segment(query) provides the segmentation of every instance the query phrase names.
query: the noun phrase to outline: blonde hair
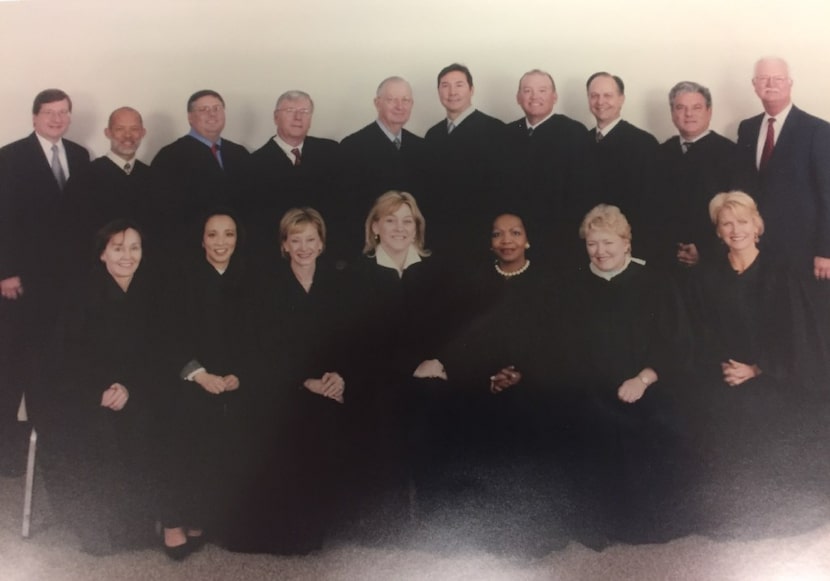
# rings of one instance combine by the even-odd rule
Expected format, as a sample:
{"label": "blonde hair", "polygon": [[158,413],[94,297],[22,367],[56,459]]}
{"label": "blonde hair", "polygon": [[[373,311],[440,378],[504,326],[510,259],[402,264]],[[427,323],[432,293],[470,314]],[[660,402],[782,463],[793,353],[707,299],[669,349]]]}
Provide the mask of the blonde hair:
{"label": "blonde hair", "polygon": [[750,195],[742,191],[733,191],[720,193],[714,196],[709,204],[709,215],[713,224],[717,227],[719,217],[721,212],[725,209],[730,209],[734,211],[740,209],[748,213],[758,229],[759,238],[764,232],[764,222],[761,216],[756,203]]}
{"label": "blonde hair", "polygon": [[585,216],[580,226],[579,231],[580,238],[585,239],[591,230],[606,230],[614,233],[630,243],[632,239],[632,234],[631,227],[627,219],[617,206],[603,204],[599,204],[590,210]]}
{"label": "blonde hair", "polygon": [[379,243],[371,227],[383,217],[394,213],[403,205],[407,205],[411,211],[415,220],[416,228],[414,244],[419,256],[429,256],[431,252],[425,249],[425,219],[418,206],[414,196],[407,192],[396,190],[390,190],[378,197],[368,215],[365,224],[365,242],[363,250],[363,254],[369,255],[373,254]]}
{"label": "blonde hair", "polygon": [[283,257],[287,256],[286,252],[284,248],[284,244],[292,232],[299,230],[310,224],[315,227],[322,243],[324,251],[326,240],[326,225],[320,213],[315,209],[307,207],[289,209],[283,216],[280,222],[279,228],[280,236],[280,252]]}

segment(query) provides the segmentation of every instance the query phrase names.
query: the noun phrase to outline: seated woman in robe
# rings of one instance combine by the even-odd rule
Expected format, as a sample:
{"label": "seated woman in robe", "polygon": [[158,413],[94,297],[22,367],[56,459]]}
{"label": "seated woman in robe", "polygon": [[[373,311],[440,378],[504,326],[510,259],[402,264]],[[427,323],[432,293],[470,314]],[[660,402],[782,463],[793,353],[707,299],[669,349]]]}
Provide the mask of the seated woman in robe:
{"label": "seated woman in robe", "polygon": [[43,423],[43,445],[60,458],[60,465],[47,469],[47,484],[54,484],[54,500],[79,535],[83,552],[104,556],[125,549],[146,548],[153,542],[155,467],[152,457],[155,434],[152,422],[159,374],[156,368],[158,335],[152,325],[158,318],[156,289],[139,268],[142,262],[142,238],[138,225],[126,220],[115,220],[105,225],[97,234],[96,250],[101,262],[70,297],[60,319],[50,360],[47,364],[46,380],[54,391],[54,417]]}
{"label": "seated woman in robe", "polygon": [[162,494],[163,504],[164,549],[172,559],[180,560],[203,545],[205,529],[212,536],[221,536],[224,521],[233,511],[234,486],[239,486],[231,467],[240,446],[245,423],[243,398],[250,385],[240,388],[248,335],[250,288],[240,250],[242,237],[238,220],[229,209],[217,209],[206,214],[202,222],[201,246],[193,244],[176,277],[169,283],[165,302],[167,331],[166,358],[168,365],[170,412],[168,442],[165,452],[167,481]]}
{"label": "seated woman in robe", "polygon": [[572,330],[573,367],[570,372],[573,408],[580,423],[574,448],[579,457],[577,474],[586,493],[584,523],[592,527],[588,534],[614,540],[637,542],[662,540],[685,531],[672,531],[671,523],[681,524],[677,514],[666,513],[672,494],[674,439],[671,411],[672,395],[691,347],[688,320],[679,295],[669,280],[631,257],[632,231],[626,218],[616,206],[600,204],[587,213],[579,229],[590,261],[573,282],[567,326]]}
{"label": "seated woman in robe", "polygon": [[341,273],[321,259],[326,243],[326,225],[320,213],[311,208],[293,208],[286,212],[279,224],[281,254],[286,261],[277,265],[272,277],[264,281],[258,301],[259,320],[256,324],[260,365],[251,419],[256,425],[260,464],[254,471],[253,485],[239,511],[239,524],[229,543],[231,550],[282,554],[304,554],[321,548],[331,520],[339,485],[334,466],[341,450],[341,407],[347,397],[345,377],[351,364],[349,334],[345,332],[344,319],[349,305]]}
{"label": "seated woman in robe", "polygon": [[759,518],[783,513],[771,510],[772,505],[792,508],[787,497],[808,479],[805,472],[811,461],[801,451],[806,422],[795,415],[805,393],[799,377],[801,358],[808,355],[793,347],[809,326],[803,291],[786,266],[777,262],[768,251],[759,249],[758,243],[764,231],[764,223],[754,200],[743,191],[716,194],[710,202],[709,213],[716,232],[726,251],[717,259],[701,266],[695,277],[695,318],[700,346],[696,389],[694,402],[696,437],[707,458],[709,483],[715,490],[710,495],[718,504],[703,511],[717,517],[711,526],[751,522],[761,526]]}

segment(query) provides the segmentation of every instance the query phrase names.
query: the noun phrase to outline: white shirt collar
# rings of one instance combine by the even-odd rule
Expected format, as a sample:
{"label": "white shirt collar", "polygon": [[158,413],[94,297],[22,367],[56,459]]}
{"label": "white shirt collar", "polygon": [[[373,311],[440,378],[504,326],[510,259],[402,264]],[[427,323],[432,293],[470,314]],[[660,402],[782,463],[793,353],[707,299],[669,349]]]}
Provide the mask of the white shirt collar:
{"label": "white shirt collar", "polygon": [[609,123],[606,127],[600,129],[597,124],[596,131],[602,134],[605,138],[619,123],[622,119],[621,115],[613,121]]}
{"label": "white shirt collar", "polygon": [[627,256],[625,260],[624,264],[620,269],[613,271],[603,271],[599,269],[591,262],[589,266],[590,271],[595,275],[608,281],[625,271],[627,267],[628,267],[632,260],[631,256]]}
{"label": "white shirt collar", "polygon": [[111,149],[104,155],[109,159],[117,166],[125,172],[125,166],[128,162],[132,168],[131,171],[135,168],[136,162],[136,158],[134,157],[130,160],[126,160],[115,154]]}
{"label": "white shirt collar", "polygon": [[455,120],[452,120],[447,117],[446,120],[447,123],[452,123],[456,128],[468,117],[477,109],[471,105],[470,107],[455,118]]}
{"label": "white shirt collar", "polygon": [[526,127],[529,129],[535,129],[548,120],[554,115],[554,111],[552,110],[546,117],[537,123],[535,124],[531,124],[528,118],[526,116],[525,122],[526,120]]}
{"label": "white shirt collar", "polygon": [[293,146],[284,141],[279,135],[275,135],[273,139],[278,146],[285,154],[292,163],[293,164],[295,160],[295,156],[291,151],[296,148],[300,150],[301,156],[303,151],[304,141],[297,146]]}
{"label": "white shirt collar", "polygon": [[393,269],[397,271],[401,278],[403,274],[403,271],[413,264],[421,262],[421,257],[413,245],[409,246],[402,270],[398,266],[384,249],[379,244],[375,250],[375,258],[377,265]]}

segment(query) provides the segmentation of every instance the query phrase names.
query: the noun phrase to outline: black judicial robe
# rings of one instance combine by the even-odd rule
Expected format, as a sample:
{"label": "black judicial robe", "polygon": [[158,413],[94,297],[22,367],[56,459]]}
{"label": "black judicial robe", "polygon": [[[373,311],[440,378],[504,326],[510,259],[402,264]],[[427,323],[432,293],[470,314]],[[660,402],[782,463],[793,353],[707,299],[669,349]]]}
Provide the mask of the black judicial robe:
{"label": "black judicial robe", "polygon": [[599,183],[590,141],[584,125],[564,115],[555,114],[529,133],[525,117],[507,125],[511,139],[510,152],[513,159],[511,169],[510,190],[498,212],[513,208],[520,209],[533,240],[538,263],[546,262],[558,266],[573,263],[573,256],[581,256],[578,238],[574,236],[584,215],[592,206]]}
{"label": "black judicial robe", "polygon": [[149,256],[152,263],[163,249],[163,238],[169,230],[178,225],[166,222],[164,208],[170,194],[154,170],[136,158],[131,161],[133,168],[129,176],[109,158],[102,156],[71,176],[66,185],[62,202],[65,221],[66,242],[71,245],[73,265],[79,265],[83,273],[89,268],[89,261],[94,255],[94,244],[96,231],[111,221],[117,219],[128,219],[137,223],[142,229],[142,245],[145,259]]}
{"label": "black judicial robe", "polygon": [[716,236],[708,211],[708,205],[714,195],[743,187],[747,179],[742,179],[739,172],[738,151],[735,143],[712,131],[690,146],[688,152],[683,153],[679,136],[674,136],[659,146],[657,160],[660,182],[653,201],[646,210],[655,226],[659,228],[659,248],[655,249],[654,264],[664,267],[676,265],[677,242],[695,243],[702,260],[716,259],[722,252],[722,246]]}
{"label": "black judicial robe", "polygon": [[250,231],[253,245],[262,249],[260,258],[272,263],[279,259],[279,223],[286,210],[297,207],[312,207],[322,214],[327,226],[327,248],[332,253],[340,254],[339,250],[343,244],[343,218],[345,194],[343,180],[343,167],[339,145],[333,140],[307,136],[303,144],[301,165],[295,165],[272,138],[251,154],[250,166],[241,206],[243,217]]}
{"label": "black judicial robe", "polygon": [[[47,465],[47,484],[56,491],[56,502],[77,530],[85,550],[95,553],[107,553],[117,549],[139,546],[152,538],[157,488],[157,465],[153,454],[158,435],[156,417],[159,387],[157,315],[158,294],[139,269],[125,293],[103,267],[98,266],[79,289],[69,297],[60,319],[43,379],[52,393],[48,418],[39,428],[44,448],[55,463]],[[100,406],[102,393],[117,381],[129,390],[129,398],[123,410],[115,411]]]}
{"label": "black judicial robe", "polygon": [[356,254],[362,247],[364,222],[376,198],[389,190],[399,190],[411,193],[421,206],[428,207],[432,191],[431,178],[431,162],[428,148],[424,139],[402,128],[401,146],[398,150],[376,122],[372,123],[343,139],[340,143],[345,169],[345,183],[348,189],[347,214],[348,237],[345,241]]}
{"label": "black judicial robe", "polygon": [[430,247],[445,255],[452,254],[461,265],[465,260],[476,264],[476,257],[484,254],[479,237],[488,232],[494,213],[502,203],[508,187],[509,166],[511,161],[507,128],[503,122],[476,109],[450,133],[447,132],[447,122],[444,118],[426,132],[425,138],[434,161],[433,177],[436,188],[421,209],[427,220]]}
{"label": "black judicial robe", "polygon": [[245,552],[266,552],[280,554],[303,554],[320,548],[342,486],[335,465],[343,448],[341,421],[343,404],[311,392],[302,385],[307,378],[320,378],[325,372],[338,372],[345,380],[345,398],[350,399],[353,380],[350,336],[344,325],[347,308],[342,277],[333,267],[318,260],[313,284],[307,293],[286,263],[279,264],[272,278],[264,283],[257,301],[260,319],[257,323],[257,388],[253,398],[250,419],[255,424],[256,440],[251,446],[260,459],[251,469],[252,478],[239,508],[239,521],[231,530],[229,549]]}
{"label": "black judicial robe", "polygon": [[598,203],[604,203],[618,206],[626,216],[632,228],[634,239],[632,255],[649,260],[653,253],[655,236],[648,218],[648,201],[653,200],[658,178],[656,161],[658,142],[654,136],[624,120],[620,121],[600,142],[596,142],[596,129],[591,129],[588,133],[600,180],[598,196],[589,208]]}
{"label": "black judicial robe", "polygon": [[[585,492],[586,523],[597,517],[596,525],[610,537],[637,542],[664,539],[678,519],[665,513],[676,493],[674,466],[677,450],[672,410],[674,398],[691,349],[691,333],[685,308],[676,289],[664,275],[631,261],[625,270],[609,281],[594,274],[587,268],[580,272],[574,282],[569,324],[573,330],[573,368],[570,376],[575,393],[575,408],[582,424],[577,436],[577,448],[582,457],[577,475]],[[640,400],[632,404],[620,401],[616,391],[624,381],[637,376],[644,367],[651,367],[658,375],[658,381],[650,386]]]}
{"label": "black judicial robe", "polygon": [[[252,284],[241,255],[234,255],[226,271],[222,275],[205,259],[204,253],[195,253],[178,268],[166,289],[164,322],[166,327],[164,383],[165,389],[164,405],[168,415],[168,436],[172,444],[165,451],[167,484],[164,496],[163,521],[167,528],[182,526],[211,528],[215,535],[221,528],[239,493],[243,462],[249,460],[244,451],[249,420],[249,402],[256,387],[249,371],[253,344]],[[194,366],[196,361],[211,374],[221,376],[233,374],[239,378],[240,386],[237,390],[216,394],[209,393],[197,383],[181,379]]]}

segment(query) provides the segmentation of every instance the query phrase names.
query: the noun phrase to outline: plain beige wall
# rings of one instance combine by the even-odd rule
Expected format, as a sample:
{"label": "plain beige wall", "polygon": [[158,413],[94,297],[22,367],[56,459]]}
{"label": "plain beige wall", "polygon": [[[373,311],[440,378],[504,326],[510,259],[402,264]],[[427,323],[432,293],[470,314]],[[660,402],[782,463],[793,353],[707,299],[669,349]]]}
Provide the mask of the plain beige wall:
{"label": "plain beige wall", "polygon": [[303,3],[272,0],[114,0],[0,0],[0,143],[10,142],[31,132],[30,106],[35,93],[46,87],[61,87],[73,97],[75,108],[69,137],[88,147],[95,156],[105,153],[108,144],[101,133],[111,109],[130,104],[143,112],[149,133],[138,156],[148,162],[160,147],[188,131],[184,105],[189,94],[200,88],[218,89],[227,102],[226,136],[254,150],[273,134],[272,111],[277,94],[296,87],[311,93],[317,105],[311,134],[339,140],[375,118],[371,101],[380,79],[398,73],[413,83],[416,103],[409,129],[420,134],[444,116],[435,92],[435,74],[445,65],[457,60],[471,67],[476,85],[475,105],[507,122],[521,116],[515,101],[516,84],[523,71],[538,67],[550,71],[556,79],[560,98],[556,109],[587,124],[592,121],[585,104],[584,81],[590,73],[603,69],[622,76],[627,86],[623,117],[665,139],[673,134],[666,99],[667,90],[678,80],[694,80],[711,87],[715,99],[713,128],[734,140],[739,120],[761,111],[749,81],[756,58],[776,53],[791,61],[795,103],[810,112],[830,120],[830,35],[830,1],[821,0],[699,0],[681,3],[652,0],[597,0],[590,2],[463,0],[423,0],[416,2],[365,0],[307,0]]}

